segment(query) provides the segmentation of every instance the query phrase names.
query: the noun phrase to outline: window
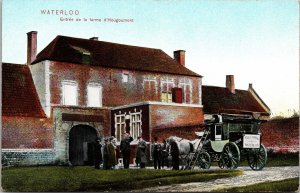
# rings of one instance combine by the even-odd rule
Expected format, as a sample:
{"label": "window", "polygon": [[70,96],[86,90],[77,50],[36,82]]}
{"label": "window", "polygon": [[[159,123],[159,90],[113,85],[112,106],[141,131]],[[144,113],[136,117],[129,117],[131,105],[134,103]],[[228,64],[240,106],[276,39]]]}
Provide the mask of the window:
{"label": "window", "polygon": [[153,100],[155,96],[158,92],[158,87],[156,77],[149,76],[145,76],[147,77],[144,77],[143,83],[144,93],[147,98],[146,100]]}
{"label": "window", "polygon": [[90,107],[102,107],[102,88],[99,84],[95,84],[91,83],[93,84],[89,84],[87,88],[87,106]]}
{"label": "window", "polygon": [[222,126],[220,125],[215,125],[215,140],[218,141],[216,140],[221,140],[222,134]]}
{"label": "window", "polygon": [[162,79],[161,82],[161,100],[162,102],[166,102],[171,103],[172,101],[172,89],[175,85],[174,79],[166,78],[167,79]]}
{"label": "window", "polygon": [[184,78],[179,81],[179,85],[178,85],[181,89],[182,87],[183,93],[183,103],[189,103],[187,104],[191,103],[192,89],[192,82],[191,80],[187,78]]}
{"label": "window", "polygon": [[137,139],[137,137],[141,135],[141,130],[142,132],[141,128],[142,122],[141,118],[142,116],[142,111],[138,112],[130,113],[130,124],[131,122],[130,132],[133,138],[133,139]]}
{"label": "window", "polygon": [[129,74],[123,73],[122,76],[122,81],[123,83],[127,83],[129,80]]}
{"label": "window", "polygon": [[125,114],[116,115],[115,113],[115,136],[117,140],[117,141],[121,141],[125,132],[126,123],[125,122]]}
{"label": "window", "polygon": [[63,95],[62,100],[62,104],[65,105],[76,105],[78,104],[77,97],[78,99],[78,94],[77,89],[78,87],[76,82],[70,81],[63,81],[62,84],[62,93]]}
{"label": "window", "polygon": [[85,64],[90,64],[91,57],[90,53],[86,52],[83,52],[82,55],[82,63]]}
{"label": "window", "polygon": [[164,92],[162,92],[161,97],[161,101],[164,102],[171,103],[172,101],[172,93]]}

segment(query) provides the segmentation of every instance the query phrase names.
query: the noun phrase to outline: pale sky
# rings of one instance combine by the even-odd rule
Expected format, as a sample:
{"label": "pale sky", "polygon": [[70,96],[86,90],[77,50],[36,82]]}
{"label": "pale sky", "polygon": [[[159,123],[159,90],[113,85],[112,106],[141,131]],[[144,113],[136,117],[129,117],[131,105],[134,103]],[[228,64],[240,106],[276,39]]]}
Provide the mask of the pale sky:
{"label": "pale sky", "polygon": [[[274,114],[287,113],[289,108],[299,110],[299,4],[297,0],[201,0],[147,0],[143,1],[131,0],[93,0],[87,1],[75,0],[2,0],[2,62],[26,63],[26,51],[27,31],[38,31],[38,53],[58,35],[62,35],[82,38],[99,37],[99,40],[139,46],[157,48],[161,49],[173,57],[173,51],[180,49],[186,50],[186,67],[202,75],[204,85],[225,86],[225,75],[230,74],[235,75],[235,84],[237,89],[248,89],[248,84],[253,82],[253,87],[264,101],[271,109]],[[41,10],[79,10],[79,15],[58,15],[54,14],[48,15],[41,14]],[[129,23],[115,23],[103,22],[104,18],[123,19],[134,19]],[[60,17],[80,18],[82,21],[72,22],[60,21]],[[102,19],[102,22],[90,22],[90,18]],[[89,19],[84,23],[83,18]]]}

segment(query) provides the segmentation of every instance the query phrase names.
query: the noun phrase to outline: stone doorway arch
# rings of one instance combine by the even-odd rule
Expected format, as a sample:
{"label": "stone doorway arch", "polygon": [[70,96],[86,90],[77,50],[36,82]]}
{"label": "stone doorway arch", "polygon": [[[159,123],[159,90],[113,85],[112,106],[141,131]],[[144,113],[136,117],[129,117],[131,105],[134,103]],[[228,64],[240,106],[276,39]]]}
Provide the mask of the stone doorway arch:
{"label": "stone doorway arch", "polygon": [[94,163],[94,143],[97,137],[97,133],[96,129],[90,126],[86,125],[77,125],[73,127],[72,127],[69,133],[69,161],[70,161],[72,165],[93,165]]}

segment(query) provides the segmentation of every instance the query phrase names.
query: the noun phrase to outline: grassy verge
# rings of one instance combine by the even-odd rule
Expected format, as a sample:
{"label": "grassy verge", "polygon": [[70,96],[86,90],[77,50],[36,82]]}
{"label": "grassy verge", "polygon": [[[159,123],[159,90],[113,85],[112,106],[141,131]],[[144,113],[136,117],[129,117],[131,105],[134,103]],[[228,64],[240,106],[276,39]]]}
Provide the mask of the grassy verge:
{"label": "grassy verge", "polygon": [[15,192],[21,191],[24,192],[42,192],[61,191],[65,192],[70,191],[123,191],[142,188],[179,183],[195,182],[206,181],[214,179],[241,175],[243,171],[235,170],[223,170],[183,171],[161,170],[141,170],[137,169],[123,170],[125,169],[108,171],[104,170],[96,170],[91,167],[70,167],[48,166],[42,167],[31,167],[9,168],[2,170],[2,187],[4,191]]}
{"label": "grassy verge", "polygon": [[294,192],[298,190],[299,186],[299,178],[293,178],[284,180],[277,181],[260,183],[252,185],[240,187],[231,188],[227,189],[222,189],[214,190],[214,192]]}
{"label": "grassy verge", "polygon": [[268,152],[268,159],[267,166],[299,166],[299,153],[274,153]]}
{"label": "grassy verge", "polygon": [[[299,166],[299,154],[297,153],[276,153],[268,152],[268,157],[266,167],[270,167],[285,166]],[[242,166],[249,166],[247,160],[248,159],[244,156],[239,165]],[[212,162],[212,166],[218,166],[217,162]]]}

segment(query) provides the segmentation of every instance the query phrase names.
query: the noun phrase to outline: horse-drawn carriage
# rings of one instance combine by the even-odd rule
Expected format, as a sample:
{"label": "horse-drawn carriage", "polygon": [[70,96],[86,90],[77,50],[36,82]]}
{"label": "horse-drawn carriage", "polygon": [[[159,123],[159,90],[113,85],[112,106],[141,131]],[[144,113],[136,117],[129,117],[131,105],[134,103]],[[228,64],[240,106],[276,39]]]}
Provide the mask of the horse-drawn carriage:
{"label": "horse-drawn carriage", "polygon": [[[211,162],[218,162],[219,167],[222,168],[234,169],[238,167],[241,160],[247,159],[249,166],[254,170],[261,170],[266,165],[267,157],[267,151],[263,144],[261,144],[261,136],[260,125],[262,121],[254,118],[252,115],[237,115],[224,114],[220,115],[214,115],[212,120],[205,121],[203,132],[197,132],[199,139],[189,142],[195,148],[191,148],[189,152],[182,156],[183,164],[183,169],[192,169],[196,166],[205,169],[209,169],[211,165]],[[178,144],[180,147],[180,142]]]}

